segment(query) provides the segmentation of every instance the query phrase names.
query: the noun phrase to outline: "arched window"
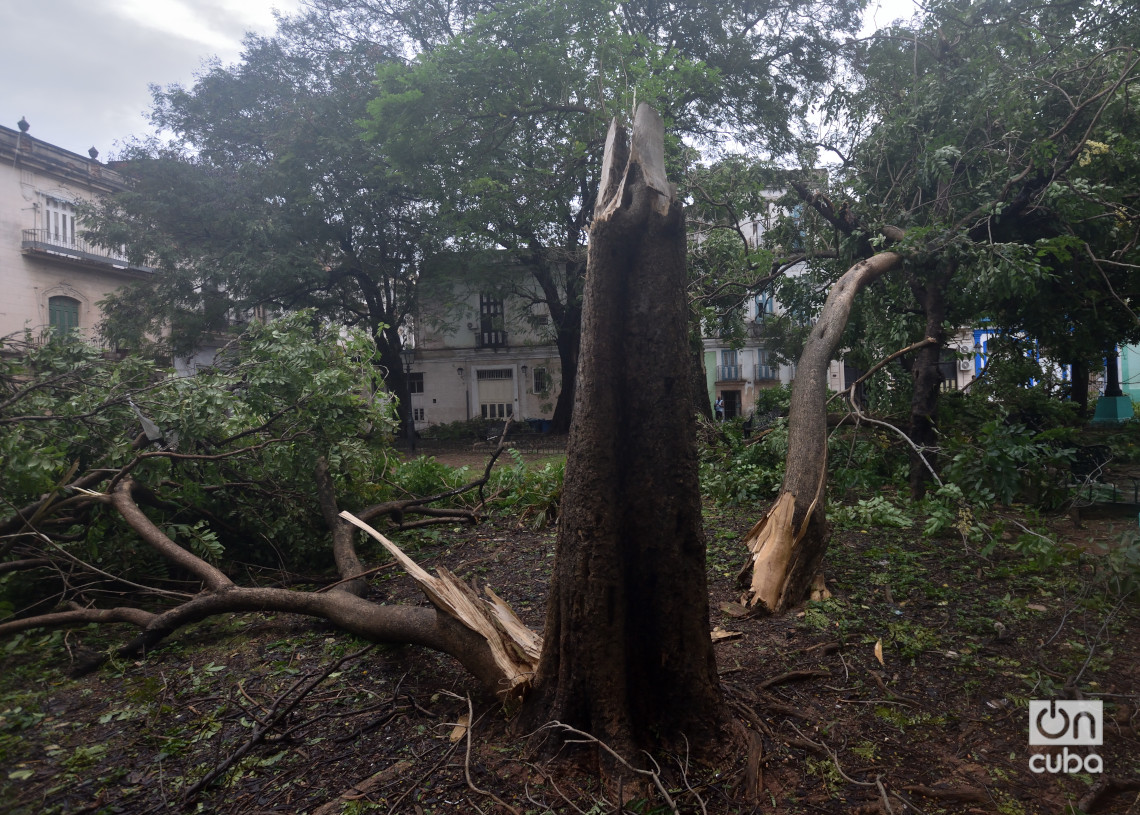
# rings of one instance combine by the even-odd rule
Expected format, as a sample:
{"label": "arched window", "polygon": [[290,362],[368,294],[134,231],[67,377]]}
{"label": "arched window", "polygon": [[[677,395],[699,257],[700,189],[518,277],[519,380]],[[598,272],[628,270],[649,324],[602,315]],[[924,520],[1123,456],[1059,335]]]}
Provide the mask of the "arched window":
{"label": "arched window", "polygon": [[80,302],[73,298],[65,296],[54,296],[49,298],[49,325],[58,335],[67,335],[77,330],[79,326],[79,310]]}

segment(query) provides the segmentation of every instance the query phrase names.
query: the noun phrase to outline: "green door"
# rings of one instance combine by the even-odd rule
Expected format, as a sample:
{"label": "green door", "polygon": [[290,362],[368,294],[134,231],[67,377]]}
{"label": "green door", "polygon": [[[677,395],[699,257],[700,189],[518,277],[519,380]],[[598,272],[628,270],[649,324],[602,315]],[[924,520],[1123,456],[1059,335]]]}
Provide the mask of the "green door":
{"label": "green door", "polygon": [[49,297],[49,324],[56,333],[62,336],[70,334],[78,330],[79,324],[79,301],[73,298],[62,296]]}

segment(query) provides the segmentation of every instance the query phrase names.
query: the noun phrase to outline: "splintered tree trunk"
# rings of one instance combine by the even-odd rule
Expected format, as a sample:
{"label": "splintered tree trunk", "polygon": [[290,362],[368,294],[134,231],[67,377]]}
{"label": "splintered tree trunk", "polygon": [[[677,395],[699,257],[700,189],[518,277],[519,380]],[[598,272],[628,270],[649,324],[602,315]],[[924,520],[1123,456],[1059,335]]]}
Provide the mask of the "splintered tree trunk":
{"label": "splintered tree trunk", "polygon": [[[625,130],[614,121],[608,135],[599,194],[589,244],[582,338],[555,562],[539,669],[524,711],[524,723],[537,727],[554,720],[592,734],[634,762],[642,762],[641,749],[666,747],[708,755],[724,744],[729,720],[722,703],[710,634],[704,539],[700,506],[685,281],[686,240],[682,208],[663,172],[663,122],[653,110],[643,105],[637,112],[631,145],[627,148]],[[602,770],[621,773],[602,753]]]}
{"label": "splintered tree trunk", "polygon": [[744,539],[752,555],[740,578],[748,588],[743,599],[744,605],[762,607],[775,614],[804,600],[826,548],[828,537],[824,509],[827,466],[826,384],[829,361],[835,356],[857,292],[902,261],[899,254],[885,251],[853,266],[834,284],[800,357],[792,387],[785,479],[775,503]]}

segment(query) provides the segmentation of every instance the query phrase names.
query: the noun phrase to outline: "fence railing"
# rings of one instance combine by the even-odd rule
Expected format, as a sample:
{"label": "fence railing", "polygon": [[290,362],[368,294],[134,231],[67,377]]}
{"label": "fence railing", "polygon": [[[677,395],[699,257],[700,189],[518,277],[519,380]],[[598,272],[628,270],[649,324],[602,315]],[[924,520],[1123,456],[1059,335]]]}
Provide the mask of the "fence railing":
{"label": "fence railing", "polygon": [[490,331],[478,331],[476,334],[476,348],[485,348],[506,347],[508,343],[508,332],[500,330],[494,330]]}
{"label": "fence railing", "polygon": [[22,249],[49,253],[74,259],[112,265],[121,268],[131,268],[143,271],[154,271],[148,267],[131,264],[124,254],[91,243],[81,238],[66,237],[49,229],[23,229],[22,234]]}
{"label": "fence railing", "polygon": [[754,381],[779,379],[779,365],[753,365],[720,365],[716,367],[716,373],[717,381],[737,381],[750,380]]}

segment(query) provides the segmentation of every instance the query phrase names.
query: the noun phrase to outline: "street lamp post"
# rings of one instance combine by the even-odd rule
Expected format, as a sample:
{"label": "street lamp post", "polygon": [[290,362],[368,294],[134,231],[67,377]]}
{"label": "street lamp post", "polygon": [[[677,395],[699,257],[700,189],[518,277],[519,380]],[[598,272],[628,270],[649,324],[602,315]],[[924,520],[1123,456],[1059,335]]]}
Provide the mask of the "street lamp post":
{"label": "street lamp post", "polygon": [[400,352],[404,366],[406,384],[408,395],[408,403],[406,407],[407,413],[407,432],[411,453],[415,453],[415,437],[414,414],[413,408],[411,402],[411,391],[410,376],[411,370],[414,360],[415,352],[413,348],[404,347]]}

